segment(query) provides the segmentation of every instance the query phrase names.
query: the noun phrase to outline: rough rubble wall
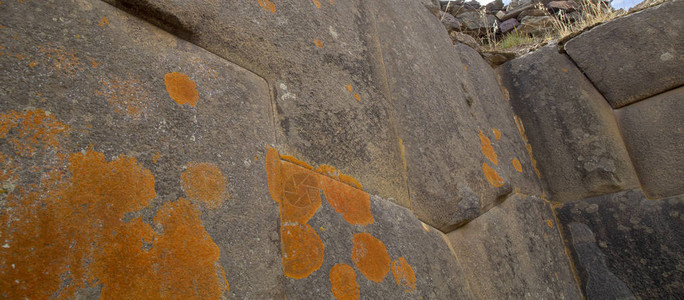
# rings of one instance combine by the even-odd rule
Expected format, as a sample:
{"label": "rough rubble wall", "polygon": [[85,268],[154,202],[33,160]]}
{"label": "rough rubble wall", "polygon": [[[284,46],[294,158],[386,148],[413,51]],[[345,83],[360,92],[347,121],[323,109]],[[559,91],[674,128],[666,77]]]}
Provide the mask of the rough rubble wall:
{"label": "rough rubble wall", "polygon": [[[379,298],[422,299],[534,297],[579,299],[590,294],[580,268],[572,268],[563,239],[572,253],[579,253],[563,231],[566,218],[546,199],[554,184],[535,157],[546,157],[547,146],[540,146],[524,115],[514,115],[516,90],[499,87],[509,79],[497,76],[474,49],[461,45],[452,46],[440,23],[418,1],[304,0],[211,0],[207,1],[111,0],[27,1],[0,1],[0,296],[6,298],[214,298],[301,299],[334,297],[338,299]],[[679,281],[669,281],[668,289],[676,292]],[[664,273],[679,271],[662,262]],[[626,145],[629,154],[644,144]],[[655,187],[658,193],[677,181]],[[675,227],[658,227],[659,233]],[[673,100],[657,100],[667,106]],[[572,240],[578,244],[590,238]]]}
{"label": "rough rubble wall", "polygon": [[501,65],[497,70],[510,94],[513,107],[520,117],[533,147],[548,149],[537,153],[541,173],[548,185],[549,197],[554,203],[554,209],[584,294],[589,299],[655,299],[680,298],[684,293],[682,246],[684,242],[681,231],[684,226],[684,145],[684,56],[680,21],[672,15],[684,11],[684,1],[670,1],[658,6],[603,24],[581,34],[565,43],[563,52],[554,44]]}

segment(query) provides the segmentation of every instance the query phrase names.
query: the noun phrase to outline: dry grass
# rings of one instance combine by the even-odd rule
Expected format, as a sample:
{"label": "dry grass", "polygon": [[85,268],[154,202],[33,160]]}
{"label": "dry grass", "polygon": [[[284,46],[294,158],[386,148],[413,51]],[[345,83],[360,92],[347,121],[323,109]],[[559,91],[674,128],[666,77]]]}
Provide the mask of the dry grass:
{"label": "dry grass", "polygon": [[572,22],[568,16],[562,11],[554,17],[553,30],[550,34],[552,38],[563,38],[577,32],[580,32],[586,28],[611,20],[624,14],[624,11],[617,11],[612,9],[601,1],[596,1],[596,4],[592,1],[582,3],[580,10],[580,15],[579,19]]}
{"label": "dry grass", "polygon": [[[544,43],[552,40],[561,39],[581,31],[585,29],[610,20],[625,14],[623,10],[617,11],[612,9],[601,1],[597,0],[588,0],[583,2],[580,9],[580,15],[577,20],[573,20],[563,12],[553,15],[547,14],[553,18],[553,23],[552,30],[548,31],[544,36],[536,37],[532,37],[515,30],[504,35],[498,40],[495,34],[496,28],[487,32],[486,37],[482,40],[484,47],[492,51],[499,50],[503,50],[525,46],[529,46],[529,48],[535,48]],[[544,9],[543,4],[536,8]],[[482,11],[482,16],[484,20],[484,11]]]}

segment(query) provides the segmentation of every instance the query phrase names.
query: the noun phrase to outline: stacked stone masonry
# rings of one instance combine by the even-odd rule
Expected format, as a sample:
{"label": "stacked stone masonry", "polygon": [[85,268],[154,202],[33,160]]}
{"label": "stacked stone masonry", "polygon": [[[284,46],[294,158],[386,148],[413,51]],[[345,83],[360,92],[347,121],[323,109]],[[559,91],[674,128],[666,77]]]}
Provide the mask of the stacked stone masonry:
{"label": "stacked stone masonry", "polygon": [[[605,296],[663,298],[684,294],[682,256],[684,141],[681,33],[658,29],[643,36],[664,45],[668,64],[656,64],[651,54],[639,61],[659,87],[644,87],[615,101],[579,61],[595,40],[612,22],[595,28],[566,43],[567,55],[552,45],[493,70],[472,47],[452,43],[441,22],[418,0],[223,0],[201,1],[124,0],[16,1],[0,1],[0,298],[133,298],[369,299],[600,298]],[[613,22],[645,22],[681,9],[682,1],[675,1]]]}

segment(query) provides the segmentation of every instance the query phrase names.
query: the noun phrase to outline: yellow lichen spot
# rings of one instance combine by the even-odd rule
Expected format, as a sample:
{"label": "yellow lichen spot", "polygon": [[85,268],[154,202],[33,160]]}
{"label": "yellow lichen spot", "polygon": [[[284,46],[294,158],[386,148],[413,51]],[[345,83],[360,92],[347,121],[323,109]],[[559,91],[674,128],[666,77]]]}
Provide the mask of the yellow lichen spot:
{"label": "yellow lichen spot", "polygon": [[549,219],[547,219],[547,225],[551,228],[553,228],[553,222]]}
{"label": "yellow lichen spot", "polygon": [[39,51],[48,61],[53,63],[55,69],[63,71],[66,75],[72,76],[78,72],[83,71],[83,64],[77,56],[75,51],[67,49],[63,46],[55,47],[51,43],[47,43],[44,45],[38,47]]}
{"label": "yellow lichen spot", "polygon": [[392,262],[392,272],[396,281],[398,285],[404,288],[405,292],[413,292],[416,287],[416,279],[415,274],[412,268],[404,258],[405,257],[400,257]]}
{"label": "yellow lichen spot", "polygon": [[319,186],[323,191],[326,199],[330,206],[338,213],[342,214],[343,218],[349,223],[353,225],[364,225],[372,224],[374,221],[370,208],[370,199],[368,193],[339,181],[333,179],[326,176],[320,176],[319,181]]}
{"label": "yellow lichen spot", "polygon": [[298,165],[307,169],[314,170],[314,168],[307,163],[298,159],[293,156],[288,155],[284,155],[280,157],[284,160],[292,163]]}
{"label": "yellow lichen spot", "polygon": [[346,84],[346,86],[345,86],[348,91],[348,92],[352,92],[353,90],[352,86],[350,84]]}
{"label": "yellow lichen spot", "polygon": [[68,126],[56,120],[52,114],[41,109],[22,112],[11,111],[4,114],[0,114],[0,138],[7,138],[9,134],[14,133],[7,144],[11,145],[17,155],[25,157],[33,156],[39,150],[45,150],[59,146],[60,140],[60,135],[68,130]]}
{"label": "yellow lichen spot", "polygon": [[317,39],[314,39],[313,42],[318,48],[322,48],[323,44],[323,42]]}
{"label": "yellow lichen spot", "polygon": [[513,167],[514,165],[515,170],[521,173],[522,173],[522,166],[520,162],[517,158],[513,158],[512,163]]}
{"label": "yellow lichen spot", "polygon": [[32,68],[36,66],[38,63],[35,61],[31,61],[33,62],[30,62],[28,66]]}
{"label": "yellow lichen spot", "polygon": [[316,232],[307,224],[296,224],[292,225],[283,225],[281,228],[282,254],[283,269],[285,275],[291,278],[298,279],[306,278],[312,273],[320,268],[322,264],[324,256],[324,244]]}
{"label": "yellow lichen spot", "polygon": [[90,58],[91,64],[91,66],[95,69],[101,64],[97,62],[92,58]]}
{"label": "yellow lichen spot", "polygon": [[156,152],[152,157],[153,163],[155,163],[156,164],[162,156],[160,152]]}
{"label": "yellow lichen spot", "polygon": [[105,26],[109,25],[109,21],[107,17],[103,17],[98,23],[98,26],[103,27],[107,27]]}
{"label": "yellow lichen spot", "polygon": [[498,162],[497,155],[492,145],[490,140],[484,135],[482,131],[480,131],[478,135],[479,135],[481,143],[481,150],[484,155],[493,163],[497,166]]}
{"label": "yellow lichen spot", "polygon": [[167,202],[159,210],[154,219],[155,224],[161,225],[162,233],[153,243],[153,252],[159,261],[158,266],[159,283],[163,283],[160,290],[161,298],[208,299],[217,299],[229,289],[224,270],[218,263],[220,251],[203,226],[200,217],[200,211],[188,201],[182,198],[175,202]]}
{"label": "yellow lichen spot", "polygon": [[356,280],[356,274],[352,267],[344,263],[340,263],[335,265],[331,268],[329,276],[331,285],[331,290],[334,297],[339,300],[353,300],[360,299],[360,293],[359,286]]}
{"label": "yellow lichen spot", "polygon": [[312,0],[313,4],[319,9],[320,9],[321,5],[320,1],[318,0]]}
{"label": "yellow lichen spot", "polygon": [[501,139],[501,134],[500,130],[496,129],[498,128],[493,128],[492,130],[493,134],[494,132],[495,138],[497,141]]}
{"label": "yellow lichen spot", "polygon": [[268,0],[258,0],[258,2],[259,6],[263,8],[263,9],[272,13],[275,13],[276,9],[275,4],[272,2]]}
{"label": "yellow lichen spot", "polygon": [[500,187],[504,184],[503,180],[499,175],[496,170],[490,167],[487,163],[483,163],[483,167],[482,167],[485,177],[490,184],[496,187]]}
{"label": "yellow lichen spot", "polygon": [[355,92],[354,96],[356,100],[360,102],[361,101],[361,97],[360,94],[356,93]]}
{"label": "yellow lichen spot", "polygon": [[566,68],[562,68],[562,72],[563,72],[567,73],[568,71],[568,69]]}
{"label": "yellow lichen spot", "polygon": [[219,208],[228,197],[227,184],[226,178],[221,171],[216,165],[209,163],[196,163],[192,162],[187,164],[186,171],[181,174],[181,182],[184,190],[189,199],[195,202],[203,203],[207,208],[212,209]]}
{"label": "yellow lichen spot", "polygon": [[199,94],[196,88],[195,82],[190,79],[187,75],[181,73],[175,72],[165,74],[164,80],[166,87],[166,89],[170,97],[179,105],[189,104],[191,106],[196,106],[199,100]]}
{"label": "yellow lichen spot", "polygon": [[352,239],[353,246],[352,253],[352,259],[357,269],[368,279],[377,283],[381,282],[390,270],[390,259],[385,246],[383,242],[374,237],[368,233],[356,233]]}
{"label": "yellow lichen spot", "polygon": [[153,99],[140,81],[130,75],[126,78],[122,78],[116,75],[111,75],[99,78],[100,89],[95,91],[97,95],[105,97],[110,105],[116,113],[126,115],[134,119],[139,119],[148,113],[149,106]]}
{"label": "yellow lichen spot", "polygon": [[540,172],[538,168],[537,167],[537,163],[536,159],[534,159],[532,150],[532,146],[528,143],[527,145],[526,143],[526,148],[531,161],[533,167],[535,171],[538,178],[541,178]]}
{"label": "yellow lichen spot", "polygon": [[284,222],[294,222],[305,223],[314,215],[321,205],[321,200],[318,185],[318,174],[311,171],[289,163],[283,163],[281,171],[282,179],[282,189],[280,205],[281,220]]}

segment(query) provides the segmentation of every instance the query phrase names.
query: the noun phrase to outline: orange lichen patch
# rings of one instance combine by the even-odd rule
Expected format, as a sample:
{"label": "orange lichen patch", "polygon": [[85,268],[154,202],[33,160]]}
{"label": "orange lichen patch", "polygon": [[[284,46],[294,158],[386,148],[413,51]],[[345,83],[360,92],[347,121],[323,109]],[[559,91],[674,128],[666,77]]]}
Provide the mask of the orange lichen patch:
{"label": "orange lichen patch", "polygon": [[354,178],[348,175],[344,174],[340,174],[340,181],[347,184],[357,188],[359,189],[363,189],[363,188],[360,182],[359,182]]}
{"label": "orange lichen patch", "polygon": [[323,44],[323,42],[317,39],[314,39],[313,42],[318,48],[322,48]]}
{"label": "orange lichen patch", "polygon": [[314,168],[307,163],[296,158],[292,156],[288,155],[284,155],[280,157],[284,160],[303,167],[307,169],[314,170]]}
{"label": "orange lichen patch", "polygon": [[282,189],[280,207],[281,220],[283,223],[288,222],[294,222],[305,223],[314,215],[321,205],[320,193],[318,187],[318,174],[311,171],[289,163],[282,163],[281,173],[282,177]]}
{"label": "orange lichen patch", "polygon": [[139,217],[124,223],[124,217],[147,206],[156,195],[153,175],[133,158],[121,156],[110,162],[105,161],[104,154],[91,150],[70,154],[68,171],[57,168],[45,172],[39,185],[21,185],[7,197],[6,209],[0,210],[0,233],[6,246],[0,247],[0,289],[7,298],[73,298],[77,290],[94,283],[102,285],[101,298],[129,299],[190,298],[217,298],[228,288],[223,270],[217,265],[219,251],[202,226],[198,211],[185,199],[163,205],[154,220],[164,232],[157,233]]}
{"label": "orange lichen patch", "polygon": [[320,1],[318,0],[312,0],[313,4],[318,8],[320,9],[321,5]]}
{"label": "orange lichen patch", "polygon": [[394,277],[396,281],[399,286],[403,287],[406,292],[413,292],[416,287],[416,279],[415,274],[412,268],[404,258],[405,257],[400,257],[392,262],[392,272]]}
{"label": "orange lichen patch", "polygon": [[523,140],[526,144],[526,148],[531,161],[533,167],[536,173],[538,178],[541,178],[540,172],[537,167],[537,161],[534,159],[532,151],[532,147],[527,138],[524,127],[521,120],[520,119],[517,115],[514,115],[514,120],[519,130],[519,132]]}
{"label": "orange lichen patch", "polygon": [[328,165],[320,165],[316,168],[316,172],[320,173],[326,176],[334,178],[339,180],[340,172],[338,169],[332,166]]}
{"label": "orange lichen patch", "polygon": [[75,51],[67,49],[63,46],[55,47],[50,43],[46,43],[45,45],[38,47],[40,53],[42,53],[48,60],[48,61],[52,62],[55,68],[62,71],[68,75],[73,76],[77,72],[83,71],[83,64],[77,56]]}
{"label": "orange lichen patch", "polygon": [[109,21],[107,17],[103,17],[98,23],[98,26],[103,27],[107,27],[105,26],[109,25]]}
{"label": "orange lichen patch", "polygon": [[335,4],[334,0],[329,0],[330,2],[330,3],[334,5]]}
{"label": "orange lichen patch", "polygon": [[275,13],[276,9],[275,4],[268,0],[258,0],[258,2],[259,6],[263,8],[264,10],[269,11],[272,13]]}
{"label": "orange lichen patch", "polygon": [[520,162],[517,158],[513,158],[512,163],[513,167],[514,165],[515,170],[521,173],[522,173],[522,166]]}
{"label": "orange lichen patch", "polygon": [[339,300],[353,300],[360,299],[360,293],[359,286],[356,280],[356,274],[352,267],[343,263],[339,263],[332,267],[329,275],[331,286],[331,290],[334,297]]}
{"label": "orange lichen patch", "polygon": [[209,163],[199,163],[191,162],[186,165],[186,170],[180,175],[182,187],[189,199],[195,202],[203,203],[208,209],[215,209],[221,207],[224,201],[229,197],[227,189],[227,180],[221,171],[216,165]]}
{"label": "orange lichen patch", "polygon": [[354,96],[357,101],[361,101],[361,97],[360,94],[356,93],[355,92]]}
{"label": "orange lichen patch", "polygon": [[494,134],[497,141],[500,140],[501,136],[501,132],[496,128],[493,128],[492,131]]}
{"label": "orange lichen patch", "polygon": [[538,168],[537,167],[537,162],[535,158],[534,160],[532,148],[531,144],[527,143],[529,144],[526,144],[526,148],[531,161],[533,167],[535,171],[538,178],[541,178],[540,172]]}
{"label": "orange lichen patch", "polygon": [[153,163],[157,163],[158,161],[162,156],[160,152],[156,152],[152,157]]}
{"label": "orange lichen patch", "polygon": [[566,68],[562,68],[562,72],[563,72],[567,73],[568,71],[568,69]]}
{"label": "orange lichen patch", "polygon": [[223,268],[218,263],[220,251],[204,228],[200,218],[200,212],[188,201],[181,198],[177,202],[166,203],[161,207],[154,218],[154,222],[161,225],[163,232],[154,243],[154,252],[159,262],[159,281],[164,283],[161,287],[161,298],[175,298],[218,299],[223,293],[229,289]]}
{"label": "orange lichen patch", "polygon": [[306,277],[321,267],[324,256],[324,244],[316,232],[307,224],[286,225],[281,226],[281,236],[283,257],[282,261],[285,275],[291,278],[297,279],[301,279]]}
{"label": "orange lichen patch", "polygon": [[6,138],[11,134],[9,143],[12,147],[17,155],[26,157],[34,155],[39,150],[45,150],[59,146],[60,140],[60,135],[68,130],[68,126],[56,120],[53,115],[41,109],[22,112],[11,111],[7,113],[0,114],[0,138]]}
{"label": "orange lichen patch", "polygon": [[490,184],[496,187],[500,187],[503,186],[503,179],[498,175],[497,171],[490,167],[487,163],[483,163],[482,169],[485,176],[485,177]]}
{"label": "orange lichen patch", "polygon": [[91,62],[91,64],[93,68],[97,68],[101,63],[96,62],[93,58],[89,58],[89,59]]}
{"label": "orange lichen patch", "polygon": [[364,225],[372,224],[374,221],[370,208],[370,199],[368,193],[328,177],[324,176],[320,176],[319,185],[323,191],[327,201],[332,208],[338,213],[342,214],[343,218],[349,223],[353,225]]}
{"label": "orange lichen patch", "polygon": [[282,195],[282,187],[281,166],[281,162],[280,157],[277,150],[268,146],[266,157],[266,164],[267,180],[269,189],[271,196],[274,201],[279,203]]}
{"label": "orange lichen patch", "polygon": [[167,73],[164,78],[166,89],[170,97],[179,105],[189,104],[191,106],[196,106],[199,100],[199,94],[196,88],[195,82],[190,79],[187,75],[181,73],[175,72]]}
{"label": "orange lichen patch", "polygon": [[547,220],[547,225],[551,228],[553,228],[553,222],[551,220]]}
{"label": "orange lichen patch", "polygon": [[36,66],[38,63],[35,61],[33,61],[29,63],[28,66],[32,68]]}
{"label": "orange lichen patch", "polygon": [[484,155],[492,162],[496,165],[498,164],[497,154],[496,153],[492,145],[490,140],[484,135],[482,131],[480,131],[478,135],[479,135],[481,143],[481,150]]}
{"label": "orange lichen patch", "polygon": [[347,88],[348,92],[352,92],[353,90],[352,86],[350,84],[346,84],[346,90]]}
{"label": "orange lichen patch", "polygon": [[130,75],[125,79],[119,77],[115,75],[99,78],[100,89],[95,91],[97,95],[105,97],[112,108],[117,113],[126,115],[134,119],[138,119],[146,114],[153,99],[139,80]]}
{"label": "orange lichen patch", "polygon": [[353,245],[352,254],[352,259],[357,269],[368,279],[378,283],[382,281],[389,271],[390,267],[390,259],[385,246],[384,243],[371,235],[367,233],[358,233],[353,236],[352,241]]}

